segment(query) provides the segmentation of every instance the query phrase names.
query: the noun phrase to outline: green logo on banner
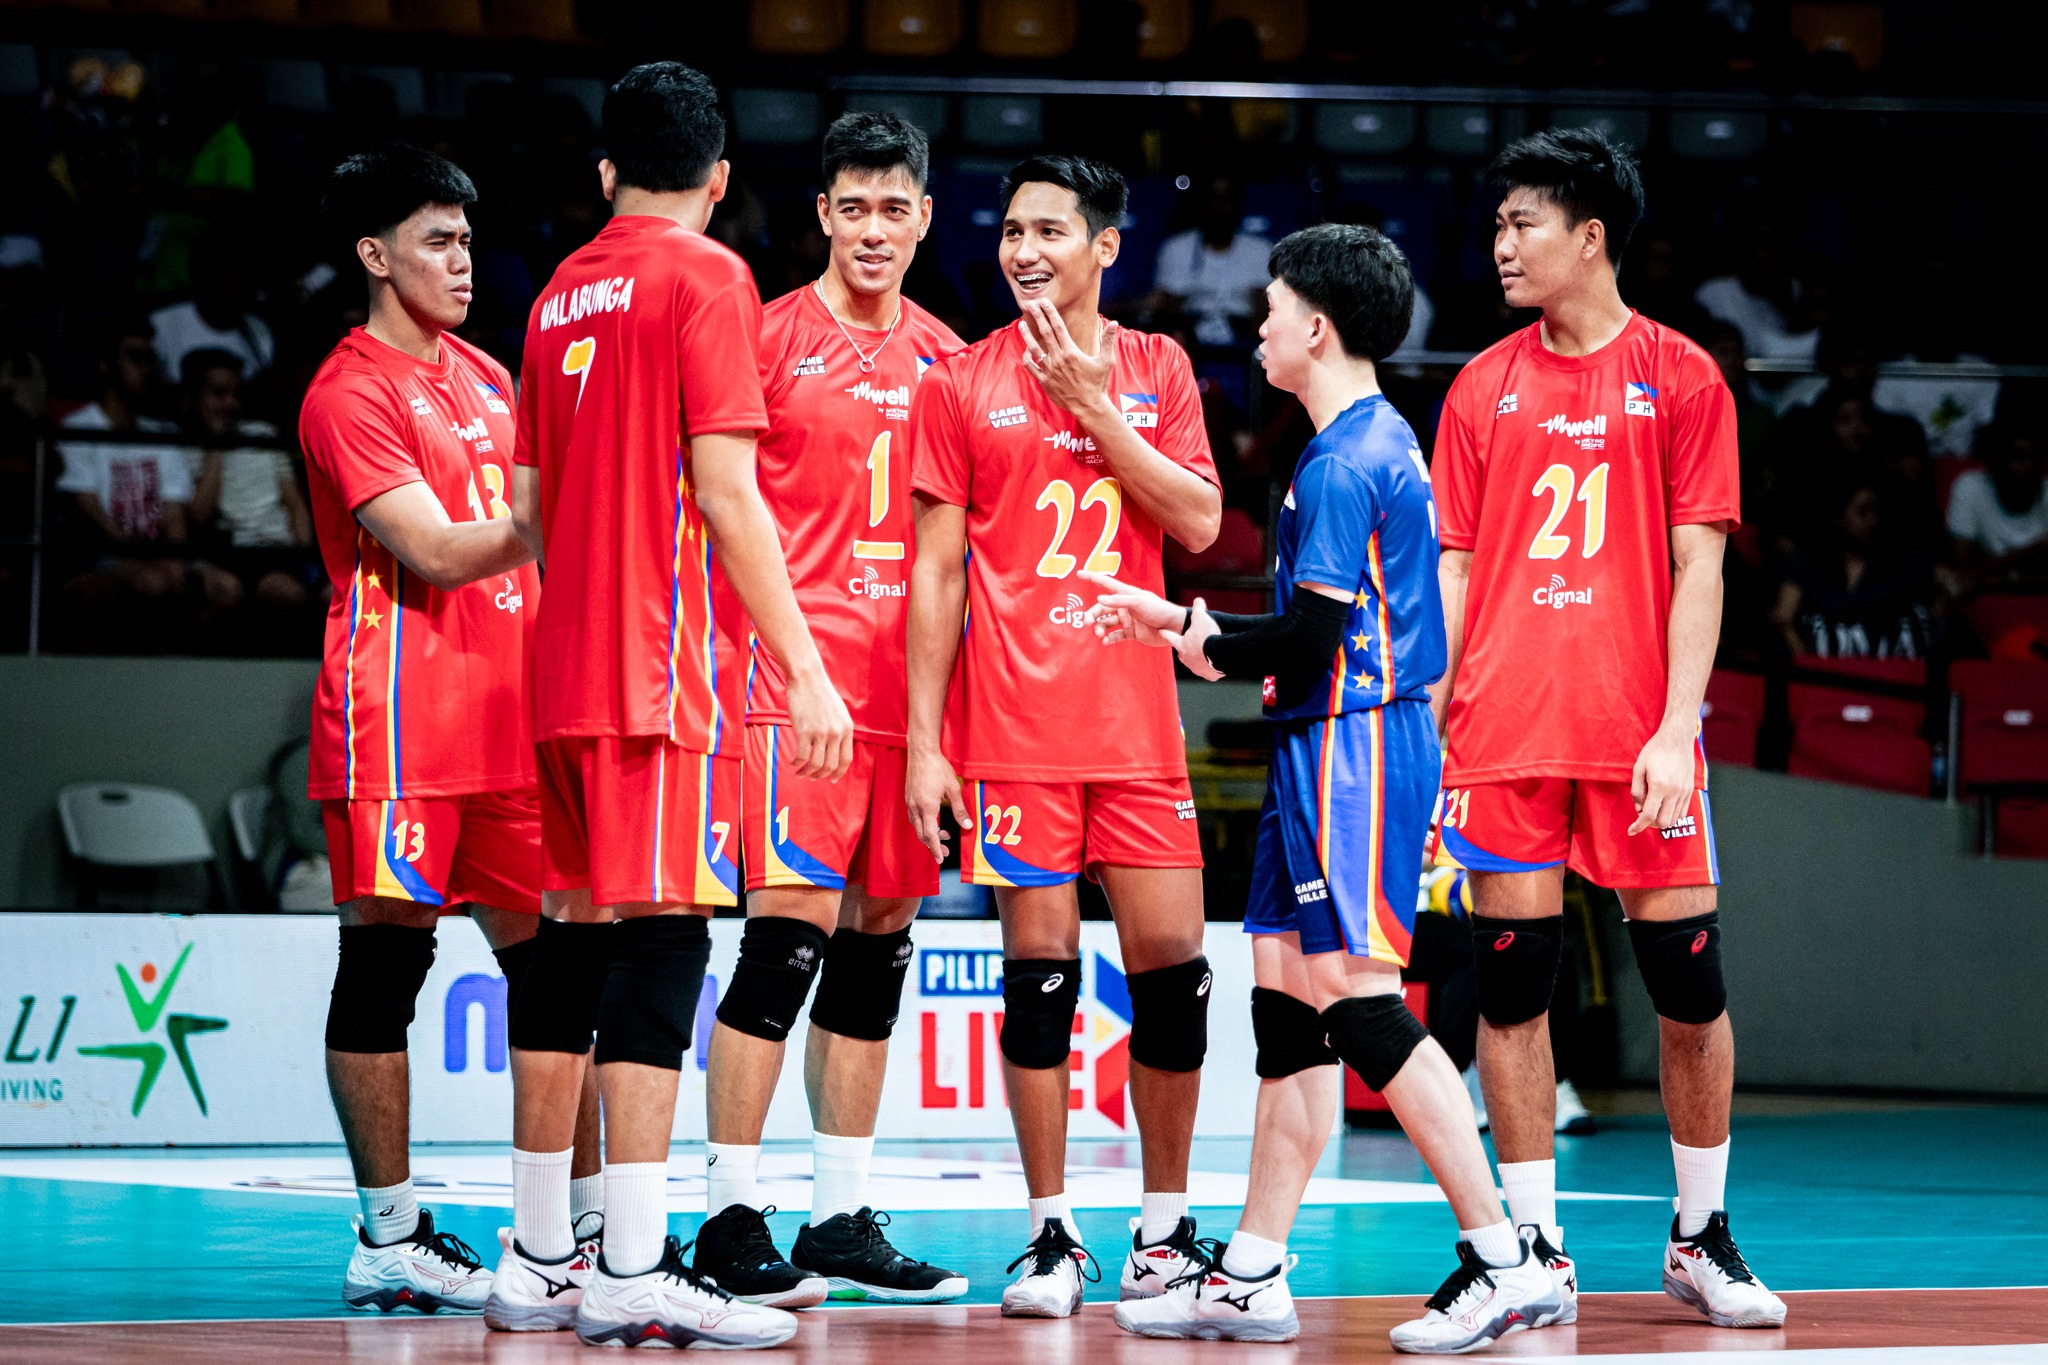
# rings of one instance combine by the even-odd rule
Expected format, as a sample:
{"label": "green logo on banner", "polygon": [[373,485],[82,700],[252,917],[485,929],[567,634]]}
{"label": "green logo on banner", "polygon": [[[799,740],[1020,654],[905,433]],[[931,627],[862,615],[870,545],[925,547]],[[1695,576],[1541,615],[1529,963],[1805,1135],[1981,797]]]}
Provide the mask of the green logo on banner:
{"label": "green logo on banner", "polygon": [[[203,1116],[207,1113],[207,1103],[188,1045],[191,1036],[227,1029],[228,1020],[164,1012],[193,945],[187,944],[153,996],[147,998],[125,966],[118,963],[115,968],[138,1033],[149,1034],[163,1017],[164,1033]],[[131,1107],[131,1115],[139,1116],[168,1057],[164,1044],[147,1040],[78,1048],[80,1055],[112,1057],[140,1062],[141,1070]],[[157,978],[154,963],[144,963],[138,972],[145,987]]]}

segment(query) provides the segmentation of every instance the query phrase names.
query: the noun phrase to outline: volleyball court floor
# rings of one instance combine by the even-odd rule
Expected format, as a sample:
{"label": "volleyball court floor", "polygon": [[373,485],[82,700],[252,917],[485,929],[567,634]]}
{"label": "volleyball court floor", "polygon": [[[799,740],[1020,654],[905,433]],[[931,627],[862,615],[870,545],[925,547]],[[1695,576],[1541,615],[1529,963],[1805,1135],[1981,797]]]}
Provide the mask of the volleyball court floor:
{"label": "volleyball court floor", "polygon": [[[1578,1325],[1512,1335],[1492,1351],[1513,1358],[1721,1365],[1760,1351],[1798,1351],[1800,1365],[2048,1365],[2048,1105],[1922,1105],[1738,1098],[1729,1200],[1733,1230],[1754,1268],[1791,1306],[1783,1332],[1719,1330],[1656,1291],[1673,1186],[1666,1129],[1643,1096],[1592,1135],[1558,1139],[1560,1215],[1585,1293]],[[10,1253],[0,1260],[0,1363],[140,1359],[155,1365],[257,1361],[547,1362],[589,1359],[570,1335],[490,1335],[476,1318],[359,1315],[342,1308],[338,1296],[354,1198],[343,1153],[326,1147],[112,1151],[0,1150],[0,1221]],[[881,1143],[871,1189],[898,1247],[969,1275],[973,1291],[958,1305],[917,1308],[833,1304],[807,1313],[791,1348],[810,1365],[1188,1365],[1309,1365],[1390,1359],[1386,1330],[1413,1315],[1452,1266],[1450,1214],[1407,1142],[1396,1133],[1350,1132],[1328,1150],[1291,1239],[1303,1336],[1290,1346],[1157,1342],[1121,1334],[1108,1313],[1138,1189],[1136,1142],[1076,1142],[1069,1152],[1077,1222],[1106,1271],[1079,1317],[1064,1321],[1000,1320],[994,1307],[1025,1232],[1015,1150],[998,1143]],[[433,1147],[415,1153],[415,1180],[439,1222],[495,1264],[498,1226],[509,1221],[509,1163],[503,1148]],[[1227,1236],[1244,1189],[1248,1141],[1199,1139],[1190,1200],[1204,1236]],[[802,1144],[767,1150],[762,1189],[785,1252],[809,1202],[808,1151]],[[671,1165],[671,1229],[687,1239],[702,1216],[702,1156],[681,1143]]]}

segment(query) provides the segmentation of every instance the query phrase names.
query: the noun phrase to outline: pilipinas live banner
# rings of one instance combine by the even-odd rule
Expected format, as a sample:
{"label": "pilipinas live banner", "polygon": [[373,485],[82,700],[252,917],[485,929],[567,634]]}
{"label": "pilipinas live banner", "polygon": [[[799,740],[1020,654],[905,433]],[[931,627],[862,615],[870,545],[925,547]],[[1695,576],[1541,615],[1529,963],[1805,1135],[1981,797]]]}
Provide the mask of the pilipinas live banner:
{"label": "pilipinas live banner", "polygon": [[[210,914],[185,916],[74,912],[0,914],[0,1146],[222,1145],[332,1143],[341,1139],[325,1087],[322,1039],[336,950],[336,923],[324,916]],[[1000,934],[996,922],[933,920],[915,926],[917,951],[894,1036],[878,1128],[882,1138],[1010,1138],[997,1041],[1002,1008]],[[506,1142],[511,1138],[504,981],[475,926],[451,917],[440,927],[437,956],[410,1033],[413,1135],[420,1142]],[[1081,927],[1082,991],[1074,1023],[1070,1130],[1077,1139],[1135,1135],[1128,1099],[1130,1000],[1112,925],[1091,921]],[[1204,946],[1214,969],[1208,1059],[1195,1126],[1199,1135],[1249,1135],[1257,1090],[1249,1015],[1251,964],[1247,939],[1235,926],[1210,925]],[[694,1049],[685,1057],[675,1130],[678,1138],[704,1137],[704,1052],[718,995],[736,960],[742,920],[713,921],[711,966],[698,1007]],[[805,1021],[792,1034],[765,1134],[769,1140],[807,1138],[810,1126],[801,1083]]]}

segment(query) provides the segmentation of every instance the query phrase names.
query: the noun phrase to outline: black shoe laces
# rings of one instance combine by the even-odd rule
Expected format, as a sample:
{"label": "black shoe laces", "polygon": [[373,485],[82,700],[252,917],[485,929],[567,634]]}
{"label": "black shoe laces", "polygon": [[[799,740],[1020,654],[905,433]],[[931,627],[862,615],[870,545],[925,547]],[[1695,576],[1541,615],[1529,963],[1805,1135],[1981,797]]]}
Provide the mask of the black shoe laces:
{"label": "black shoe laces", "polygon": [[[1200,1282],[1212,1271],[1220,1267],[1227,1245],[1224,1239],[1215,1238],[1197,1239],[1190,1235],[1184,1239],[1169,1239],[1166,1245],[1173,1247],[1189,1261],[1189,1267],[1167,1282],[1165,1288],[1169,1290],[1189,1282]],[[1183,1221],[1182,1227],[1189,1226]]]}
{"label": "black shoe laces", "polygon": [[769,1205],[759,1210],[736,1204],[720,1215],[720,1219],[729,1219],[735,1229],[730,1248],[733,1262],[753,1270],[780,1263],[783,1259],[775,1244],[765,1219],[777,1210],[775,1205]]}
{"label": "black shoe laces", "polygon": [[1443,1283],[1433,1296],[1426,1302],[1425,1309],[1446,1312],[1476,1283],[1482,1281],[1491,1288],[1496,1284],[1490,1273],[1491,1267],[1466,1242],[1458,1244],[1459,1266]]}
{"label": "black shoe laces", "polygon": [[847,1216],[863,1246],[879,1249],[898,1262],[913,1266],[923,1266],[928,1263],[908,1257],[890,1243],[881,1230],[893,1221],[886,1212],[862,1206],[856,1213]]}
{"label": "black shoe laces", "polygon": [[1726,1218],[1715,1215],[1698,1235],[1681,1240],[1701,1249],[1728,1279],[1735,1282],[1755,1282],[1755,1278],[1734,1243]]}
{"label": "black shoe laces", "polygon": [[685,1259],[684,1254],[695,1245],[695,1241],[683,1243],[673,1235],[665,1237],[663,1253],[655,1268],[656,1272],[680,1283],[689,1285],[722,1301],[730,1301],[732,1296],[716,1283],[714,1278],[698,1273]]}
{"label": "black shoe laces", "polygon": [[1079,1260],[1078,1273],[1091,1282],[1099,1282],[1101,1277],[1099,1265],[1091,1254],[1070,1236],[1056,1220],[1049,1220],[1027,1249],[1004,1269],[1007,1274],[1029,1259],[1033,1276],[1054,1274],[1064,1260]]}
{"label": "black shoe laces", "polygon": [[436,1231],[424,1238],[416,1239],[416,1243],[446,1262],[459,1268],[470,1270],[480,1269],[482,1265],[480,1257],[470,1246],[454,1234],[443,1231]]}

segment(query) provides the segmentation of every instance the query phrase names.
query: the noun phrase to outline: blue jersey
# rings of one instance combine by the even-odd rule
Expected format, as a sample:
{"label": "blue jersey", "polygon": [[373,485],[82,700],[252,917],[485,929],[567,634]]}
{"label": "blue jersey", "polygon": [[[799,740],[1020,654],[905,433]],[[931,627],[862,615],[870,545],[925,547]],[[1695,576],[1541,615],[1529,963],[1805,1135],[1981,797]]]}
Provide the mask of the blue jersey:
{"label": "blue jersey", "polygon": [[1355,402],[1312,439],[1301,458],[1277,524],[1277,609],[1284,614],[1300,581],[1350,589],[1354,600],[1342,644],[1302,697],[1276,697],[1273,679],[1266,682],[1266,715],[1275,721],[1323,718],[1382,706],[1402,698],[1422,698],[1446,667],[1446,641],[1437,568],[1439,552],[1436,516],[1428,472],[1412,430],[1384,396],[1375,394]]}

